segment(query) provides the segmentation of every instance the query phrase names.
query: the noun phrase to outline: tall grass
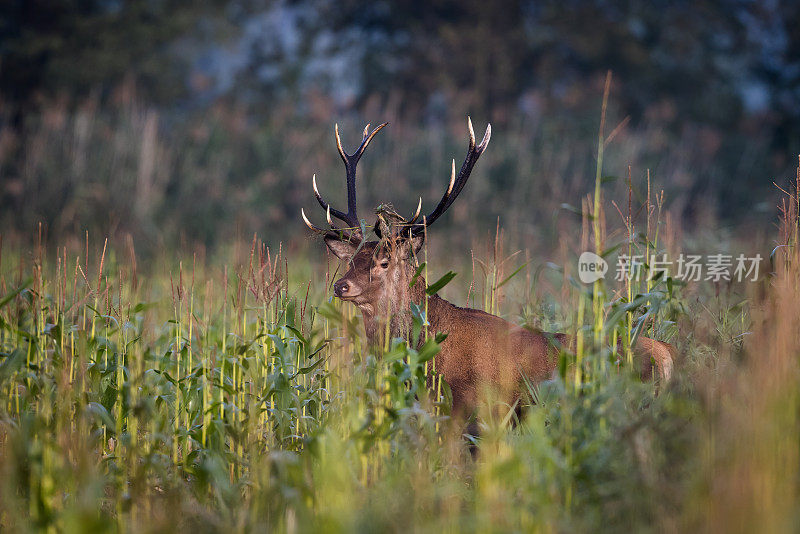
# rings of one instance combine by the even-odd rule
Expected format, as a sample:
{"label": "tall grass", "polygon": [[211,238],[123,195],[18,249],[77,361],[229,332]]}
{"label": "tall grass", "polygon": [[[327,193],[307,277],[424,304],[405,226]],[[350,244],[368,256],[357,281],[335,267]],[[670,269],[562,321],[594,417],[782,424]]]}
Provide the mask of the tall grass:
{"label": "tall grass", "polygon": [[[649,257],[696,251],[697,241],[679,238],[645,168],[632,165],[623,187],[605,185],[609,137],[602,126],[597,137],[594,194],[581,201],[577,223],[560,222],[557,238],[564,245],[553,262],[516,246],[494,219],[494,238],[476,241],[471,282],[459,277],[462,301],[545,330],[567,332],[586,342],[560,355],[558,375],[543,384],[530,384],[523,418],[484,409],[478,451],[474,457],[458,423],[449,420],[446,385],[430,382],[438,340],[425,329],[425,309],[416,310],[414,332],[428,340],[416,346],[392,339],[381,349],[368,348],[356,310],[328,297],[334,269],[258,240],[234,240],[228,257],[170,250],[141,259],[132,239],[48,241],[45,226],[31,239],[0,239],[0,524],[9,532],[264,531],[651,531],[790,529],[797,521],[799,309],[797,185],[787,190],[771,273],[752,285],[687,283],[657,272]],[[670,384],[641,383],[631,364],[629,348],[642,333],[677,344],[681,356]],[[585,286],[572,276],[575,255],[593,249],[614,267],[614,254],[642,255],[646,260],[627,278]],[[434,240],[424,259],[426,276],[454,267]],[[620,217],[606,217],[609,199],[627,199],[627,207],[614,207]]]}
{"label": "tall grass", "polygon": [[[791,523],[795,511],[796,435],[796,298],[796,220],[785,222],[779,264],[747,344],[747,357],[714,374],[688,362],[659,396],[630,373],[612,372],[619,357],[589,342],[580,361],[565,355],[560,377],[531,389],[536,404],[516,427],[508,420],[484,419],[479,456],[472,458],[458,428],[449,423],[440,396],[427,393],[426,368],[437,347],[433,340],[418,351],[396,340],[382,353],[367,352],[354,311],[324,300],[325,288],[289,282],[292,265],[257,241],[242,247],[242,263],[217,267],[190,260],[160,264],[161,277],[139,273],[132,253],[89,241],[76,250],[38,245],[31,254],[3,250],[0,311],[2,418],[2,493],[0,518],[5,530],[120,531],[201,529],[205,531],[431,529],[483,531],[600,529],[675,530],[701,526],[713,530],[768,523],[777,529]],[[662,328],[663,314],[650,312],[660,297],[652,280],[648,291],[628,301],[629,285],[603,295],[604,333],[629,331],[625,317]],[[503,248],[499,230],[486,265],[485,307],[503,313],[502,290],[523,284],[523,270],[509,279]],[[581,324],[565,309],[562,328],[592,333],[596,319],[587,315]],[[571,307],[585,298],[588,311],[594,310],[592,287],[569,287]],[[681,345],[690,360],[704,347],[698,341]],[[585,365],[579,388],[571,387],[579,365]],[[653,238],[630,244],[625,231],[625,245],[652,247]]]}
{"label": "tall grass", "polygon": [[[295,238],[301,225],[285,224],[296,219],[299,208],[313,202],[310,180],[315,172],[322,192],[337,206],[344,201],[343,172],[333,139],[333,121],[340,124],[344,143],[350,145],[366,123],[386,120],[392,124],[377,137],[359,166],[360,198],[365,207],[391,202],[403,213],[411,213],[420,194],[428,211],[446,186],[450,159],[463,157],[466,148],[465,113],[453,111],[446,120],[412,125],[389,104],[345,115],[327,102],[316,102],[312,113],[289,105],[260,114],[221,103],[201,114],[160,110],[140,101],[131,87],[124,86],[105,103],[93,98],[73,107],[55,103],[26,118],[25,136],[0,124],[0,221],[8,234],[15,231],[26,237],[41,220],[47,235],[63,243],[88,231],[120,242],[128,232],[134,236],[140,253],[148,257],[165,247],[180,243],[185,253],[226,250],[225,244],[259,233],[274,247]],[[494,226],[499,215],[513,246],[547,253],[559,242],[553,219],[562,203],[571,203],[596,184],[597,116],[553,109],[523,113],[495,128],[491,147],[482,157],[473,178],[441,228],[458,228],[447,242],[459,250]],[[610,198],[622,198],[627,187],[623,180],[607,181],[630,165],[635,169],[652,169],[678,212],[693,202],[708,180],[722,181],[712,159],[697,150],[703,133],[690,131],[667,143],[663,121],[657,114],[634,125],[625,121],[611,102],[606,109],[608,127],[624,124],[614,134],[618,144],[605,154],[603,181]],[[706,199],[696,219],[707,224],[716,221],[713,198]],[[769,230],[766,210],[746,222]],[[741,165],[748,169],[752,162],[744,157]]]}

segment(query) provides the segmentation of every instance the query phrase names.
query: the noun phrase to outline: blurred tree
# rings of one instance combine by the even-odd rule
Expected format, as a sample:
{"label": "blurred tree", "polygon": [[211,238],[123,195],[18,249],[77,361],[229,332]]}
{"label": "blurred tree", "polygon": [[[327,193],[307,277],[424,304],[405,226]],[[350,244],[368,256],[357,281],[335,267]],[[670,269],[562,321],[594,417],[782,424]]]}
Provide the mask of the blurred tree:
{"label": "blurred tree", "polygon": [[549,1],[538,4],[534,10],[532,34],[550,36],[549,40],[539,40],[538,50],[547,63],[557,65],[578,80],[598,71],[613,70],[620,90],[614,97],[621,99],[627,112],[639,115],[650,105],[665,98],[696,120],[729,125],[734,123],[739,115],[737,78],[739,70],[748,60],[744,26],[739,17],[741,1],[735,0],[706,0],[684,1],[663,0],[612,2],[607,0],[573,1]]}
{"label": "blurred tree", "polygon": [[464,100],[463,105],[486,112],[512,111],[520,96],[532,88],[554,97],[611,69],[621,90],[614,95],[626,112],[640,116],[648,106],[664,98],[696,120],[730,127],[741,115],[738,72],[751,62],[742,12],[754,7],[737,0],[656,1],[562,0],[513,0],[493,5],[479,0],[423,0],[381,1],[365,4],[356,0],[341,0],[324,4],[325,15],[320,20],[343,38],[336,41],[336,46],[363,48],[360,68],[352,70],[362,77],[362,95],[399,93],[405,105],[423,109],[431,96],[443,91]]}
{"label": "blurred tree", "polygon": [[531,47],[527,43],[525,27],[525,0],[510,0],[497,7],[480,0],[404,0],[394,2],[382,1],[366,4],[357,0],[326,2],[321,20],[335,33],[344,35],[344,39],[337,39],[333,46],[363,49],[351,56],[361,58],[359,69],[352,69],[361,77],[362,97],[378,94],[387,97],[395,93],[407,111],[424,111],[433,96],[443,93],[460,101],[459,106],[486,111],[506,108],[514,103],[533,76]]}
{"label": "blurred tree", "polygon": [[797,162],[795,158],[800,150],[800,4],[792,1],[781,2],[775,0],[757,3],[749,19],[751,28],[750,43],[759,55],[759,61],[754,64],[751,74],[756,83],[760,94],[765,92],[765,101],[761,102],[759,111],[765,116],[761,118],[774,126],[773,146],[777,155],[783,155],[789,160],[787,164],[793,166]]}
{"label": "blurred tree", "polygon": [[215,13],[225,2],[219,1],[204,2],[199,5],[176,0],[8,0],[0,4],[0,97],[16,111],[12,122],[19,126],[20,119],[35,106],[37,100],[58,95],[80,98],[92,91],[103,91],[118,85],[126,74],[132,76],[143,91],[143,97],[151,101],[169,101],[186,93],[186,71],[179,54],[169,53],[169,48],[183,32],[193,27],[201,16]]}

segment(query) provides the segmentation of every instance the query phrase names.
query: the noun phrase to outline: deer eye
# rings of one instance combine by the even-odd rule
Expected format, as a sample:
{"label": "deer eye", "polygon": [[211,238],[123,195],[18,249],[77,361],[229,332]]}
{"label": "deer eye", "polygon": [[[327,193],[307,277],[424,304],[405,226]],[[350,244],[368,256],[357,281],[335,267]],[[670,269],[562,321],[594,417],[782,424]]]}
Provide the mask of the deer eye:
{"label": "deer eye", "polygon": [[384,259],[380,263],[380,267],[384,268],[382,269],[387,269],[389,265],[389,261]]}

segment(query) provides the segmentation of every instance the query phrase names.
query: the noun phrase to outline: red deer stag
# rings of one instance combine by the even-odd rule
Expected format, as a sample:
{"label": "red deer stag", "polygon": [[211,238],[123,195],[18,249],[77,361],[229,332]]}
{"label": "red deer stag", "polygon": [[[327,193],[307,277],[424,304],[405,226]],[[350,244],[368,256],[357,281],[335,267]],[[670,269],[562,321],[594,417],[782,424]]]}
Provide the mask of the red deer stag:
{"label": "red deer stag", "polygon": [[[487,146],[491,135],[491,125],[488,125],[482,141],[476,145],[472,124],[468,118],[469,146],[466,158],[457,175],[453,159],[450,184],[435,209],[420,221],[421,200],[413,217],[408,221],[396,216],[395,223],[381,214],[373,228],[379,240],[365,242],[363,234],[366,228],[357,216],[356,195],[356,166],[371,140],[387,123],[382,124],[370,132],[368,124],[364,131],[361,144],[352,155],[345,153],[336,127],[336,144],[346,169],[348,208],[346,213],[331,207],[318,192],[315,176],[312,182],[316,199],[325,211],[330,228],[326,230],[312,224],[301,209],[302,219],[310,229],[323,235],[327,246],[336,256],[349,264],[349,270],[333,286],[336,296],[357,306],[362,312],[368,339],[372,344],[381,344],[383,333],[388,331],[391,337],[404,337],[410,341],[410,302],[421,304],[425,298],[426,280],[420,275],[411,287],[415,271],[416,255],[423,245],[426,230],[450,207],[465,185],[476,162]],[[558,345],[569,346],[572,342],[565,334],[549,334],[525,329],[483,311],[456,306],[436,295],[427,298],[428,331],[448,334],[435,358],[435,367],[451,388],[454,414],[466,416],[473,412],[484,387],[492,388],[502,399],[513,403],[521,390],[523,376],[534,383],[549,379],[556,368]],[[662,380],[669,379],[672,366],[671,345],[641,337],[634,349],[645,379],[651,377],[653,361]],[[337,227],[332,220],[332,215],[345,224]]]}

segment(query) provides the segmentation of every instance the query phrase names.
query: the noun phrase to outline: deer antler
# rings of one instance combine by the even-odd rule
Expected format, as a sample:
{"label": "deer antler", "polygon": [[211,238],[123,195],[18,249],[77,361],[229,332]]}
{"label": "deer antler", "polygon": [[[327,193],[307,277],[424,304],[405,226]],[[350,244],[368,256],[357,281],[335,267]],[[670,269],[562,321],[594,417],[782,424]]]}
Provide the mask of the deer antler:
{"label": "deer antler", "polygon": [[[476,146],[473,128],[470,118],[468,116],[469,144],[468,153],[457,176],[455,170],[455,159],[452,163],[450,183],[436,209],[424,218],[422,223],[411,224],[409,232],[413,235],[418,235],[424,232],[426,226],[433,224],[451,205],[464,187],[476,162],[488,145],[491,135],[491,124],[488,124],[482,141]],[[414,223],[419,216],[420,208],[418,207],[416,215],[408,223]]]}
{"label": "deer antler", "polygon": [[[353,154],[348,155],[343,148],[339,134],[338,125],[335,125],[335,138],[338,151],[345,165],[347,186],[348,208],[346,213],[331,207],[322,197],[317,187],[315,174],[312,181],[315,196],[320,205],[326,212],[326,218],[331,228],[330,232],[316,226],[309,221],[301,208],[301,215],[306,225],[313,231],[324,234],[336,233],[344,240],[361,240],[361,223],[357,214],[356,187],[355,181],[357,164],[371,140],[383,128],[389,123],[383,123],[370,132],[368,123],[364,130],[361,144]],[[338,228],[332,223],[331,215],[347,224],[342,228]]]}
{"label": "deer antler", "polygon": [[[312,179],[314,194],[321,207],[326,211],[326,218],[331,230],[326,230],[313,224],[301,208],[301,215],[305,223],[312,231],[347,241],[359,241],[363,239],[360,221],[357,214],[356,189],[355,181],[357,164],[371,140],[387,123],[383,123],[370,132],[368,123],[364,129],[361,144],[353,154],[349,155],[343,149],[337,125],[335,125],[335,136],[338,151],[345,165],[346,173],[348,201],[348,209],[346,213],[331,207],[322,197],[317,187],[315,174]],[[455,170],[455,160],[453,160],[449,185],[438,205],[421,223],[417,222],[421,213],[422,199],[421,196],[415,213],[408,221],[398,217],[411,235],[419,235],[448,209],[460,193],[467,181],[476,162],[488,145],[491,135],[491,125],[488,124],[481,142],[477,146],[471,120],[468,116],[469,145],[467,155],[457,176]],[[332,216],[344,222],[346,226],[338,229],[333,223]],[[374,226],[375,233],[381,238],[383,231],[378,221]]]}

